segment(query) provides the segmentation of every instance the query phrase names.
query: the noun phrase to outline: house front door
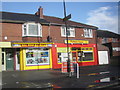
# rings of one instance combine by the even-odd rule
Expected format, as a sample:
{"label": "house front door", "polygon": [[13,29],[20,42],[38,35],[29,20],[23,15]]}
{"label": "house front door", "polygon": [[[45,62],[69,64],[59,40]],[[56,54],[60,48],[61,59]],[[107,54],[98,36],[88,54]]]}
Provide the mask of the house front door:
{"label": "house front door", "polygon": [[14,52],[11,50],[7,50],[6,53],[6,70],[14,70]]}

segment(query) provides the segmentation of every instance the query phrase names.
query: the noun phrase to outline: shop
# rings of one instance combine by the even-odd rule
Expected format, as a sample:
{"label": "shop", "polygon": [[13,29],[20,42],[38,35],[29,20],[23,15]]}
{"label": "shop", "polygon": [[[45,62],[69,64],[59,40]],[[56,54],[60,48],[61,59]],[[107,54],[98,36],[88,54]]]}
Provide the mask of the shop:
{"label": "shop", "polygon": [[[11,42],[0,42],[0,57],[1,57],[0,64],[1,65],[1,69],[0,69],[1,71],[7,70],[8,69],[7,67],[9,67],[7,66],[9,64],[9,62],[12,59],[8,57],[8,54],[9,54],[8,52],[5,51],[11,51],[10,47],[11,48]],[[9,49],[7,50],[7,49]],[[5,50],[6,49],[6,50]],[[10,56],[10,55],[9,56]],[[8,61],[9,60],[9,61]],[[7,61],[8,61],[8,62]]]}
{"label": "shop", "polygon": [[[70,61],[72,62],[76,62],[80,65],[78,66],[85,66],[94,65],[98,65],[98,57],[96,44],[89,44],[89,42],[84,40],[69,40],[69,53]],[[53,54],[54,59],[53,57],[53,68],[61,68],[62,61],[63,62],[67,62],[68,57],[67,50],[67,45],[65,44],[59,44],[61,43],[57,44],[56,42],[55,47],[57,48],[53,48],[53,53],[57,53],[55,54],[57,55]]]}
{"label": "shop", "polygon": [[48,69],[52,68],[51,50],[52,44],[53,43],[12,43],[11,46],[12,44],[11,48],[3,48],[2,51],[2,64],[3,70],[13,70],[11,71],[16,70],[35,70],[44,69]]}
{"label": "shop", "polygon": [[[9,48],[3,48],[2,51],[2,70],[33,70],[50,69],[54,69],[61,68],[61,66],[63,62],[67,62],[68,56],[67,50],[67,46],[66,43],[11,43],[12,46]],[[98,57],[96,44],[89,44],[89,42],[88,41],[78,40],[69,40],[69,51],[70,61],[72,62],[76,62],[81,66],[98,65]]]}

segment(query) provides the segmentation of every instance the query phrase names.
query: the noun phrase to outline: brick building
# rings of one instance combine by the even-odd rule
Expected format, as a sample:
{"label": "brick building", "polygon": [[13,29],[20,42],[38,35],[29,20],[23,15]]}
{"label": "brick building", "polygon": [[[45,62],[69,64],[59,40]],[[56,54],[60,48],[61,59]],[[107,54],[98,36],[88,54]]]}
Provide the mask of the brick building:
{"label": "brick building", "polygon": [[101,44],[108,47],[110,52],[110,56],[112,57],[113,56],[120,56],[120,35],[109,31],[99,30],[97,30],[97,43]]}
{"label": "brick building", "polygon": [[[67,55],[66,34],[65,25],[62,18],[47,16],[43,14],[43,9],[41,6],[35,14],[24,14],[20,13],[4,12],[0,12],[2,15],[2,19],[1,17],[0,22],[2,26],[2,30],[0,36],[1,37],[0,42],[0,47],[2,48],[1,53],[2,51],[2,70],[26,70],[47,69],[52,69],[61,68],[61,66],[62,62],[66,62],[68,58]],[[69,46],[70,60],[73,62],[78,62],[79,66],[96,65],[98,64],[98,55],[96,41],[97,41],[96,37],[96,33],[97,27],[80,23],[68,20],[67,25],[68,23],[68,28],[69,34],[68,32],[69,40],[68,39]]]}

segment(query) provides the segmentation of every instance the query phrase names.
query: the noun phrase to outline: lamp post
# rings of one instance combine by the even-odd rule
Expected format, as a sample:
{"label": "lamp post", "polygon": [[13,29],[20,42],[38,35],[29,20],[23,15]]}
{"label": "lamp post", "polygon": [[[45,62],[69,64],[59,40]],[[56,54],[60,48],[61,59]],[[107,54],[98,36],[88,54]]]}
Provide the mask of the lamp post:
{"label": "lamp post", "polygon": [[71,14],[70,13],[67,17],[66,14],[66,9],[65,0],[63,0],[64,10],[64,16],[63,21],[65,22],[66,34],[67,47],[67,53],[68,57],[67,64],[67,71],[69,75],[69,77],[71,77],[71,73],[70,62],[70,56],[69,53],[70,55],[69,50],[68,37],[68,32],[69,34],[67,27],[67,20],[71,18]]}

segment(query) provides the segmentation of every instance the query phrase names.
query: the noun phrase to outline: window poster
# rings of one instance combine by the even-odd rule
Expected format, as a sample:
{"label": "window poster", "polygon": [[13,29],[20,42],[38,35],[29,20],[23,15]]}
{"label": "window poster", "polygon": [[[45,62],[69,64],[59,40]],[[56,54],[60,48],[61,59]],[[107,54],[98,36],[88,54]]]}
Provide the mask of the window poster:
{"label": "window poster", "polygon": [[40,65],[49,64],[49,54],[48,50],[46,51],[47,50],[43,51],[45,50],[33,49],[27,49],[26,52],[26,65]]}
{"label": "window poster", "polygon": [[[57,49],[58,59],[58,63],[67,62],[68,58],[67,48],[65,47],[58,47]],[[70,56],[70,61],[72,57],[71,58],[71,53],[69,54]],[[72,48],[69,48],[69,52],[70,50]]]}
{"label": "window poster", "polygon": [[58,63],[67,62],[68,58],[68,54],[66,53],[60,53],[59,51],[58,56]]}

